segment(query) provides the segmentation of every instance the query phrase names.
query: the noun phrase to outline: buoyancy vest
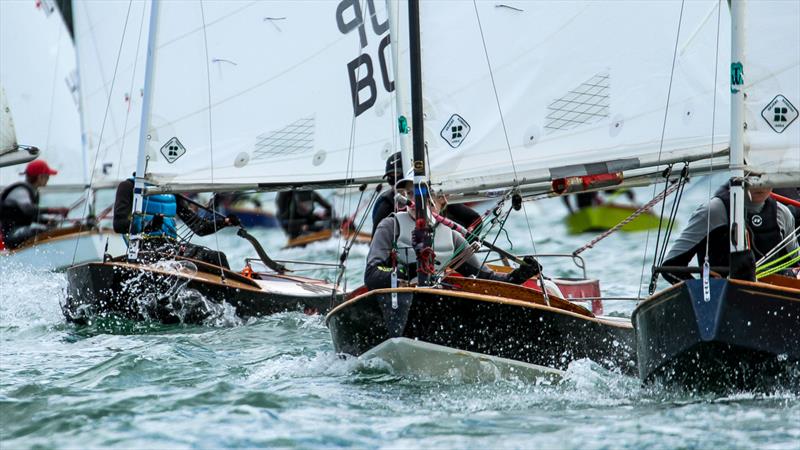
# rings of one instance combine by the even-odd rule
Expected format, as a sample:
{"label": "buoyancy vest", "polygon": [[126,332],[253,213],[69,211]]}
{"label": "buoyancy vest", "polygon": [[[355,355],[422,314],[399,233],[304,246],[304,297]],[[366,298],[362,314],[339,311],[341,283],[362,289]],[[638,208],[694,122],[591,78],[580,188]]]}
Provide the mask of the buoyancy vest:
{"label": "buoyancy vest", "polygon": [[[398,262],[407,265],[416,264],[416,255],[412,243],[412,232],[416,226],[415,222],[407,212],[399,212],[394,215],[398,224],[397,253]],[[434,265],[437,271],[454,256],[455,248],[453,236],[454,231],[438,222],[433,232],[433,248],[435,255]]]}
{"label": "buoyancy vest", "polygon": [[[175,196],[171,194],[157,194],[144,197],[141,215],[136,215],[133,217],[132,232],[143,232],[147,229],[146,235],[154,237],[165,237],[177,238],[176,226],[177,202]],[[156,215],[163,215],[163,221],[161,227],[156,230],[150,230],[153,221]]]}
{"label": "buoyancy vest", "polygon": [[15,203],[7,204],[6,199],[12,191],[18,188],[23,188],[27,190],[34,206],[38,205],[39,199],[39,195],[36,189],[29,183],[25,181],[20,181],[7,186],[0,194],[0,224],[2,224],[2,233],[8,236],[12,230],[21,227],[31,225],[36,218],[26,215]]}
{"label": "buoyancy vest", "polygon": [[[746,226],[751,248],[757,260],[780,243],[784,236],[785,230],[781,229],[778,220],[778,207],[776,201],[771,198],[767,198],[761,210],[757,212],[746,212]],[[709,248],[712,249],[709,256],[710,266],[727,266],[730,262],[730,233],[729,226],[723,226],[713,230],[710,234]],[[726,216],[729,217],[730,211],[730,195],[728,187],[724,186],[717,191],[714,196],[722,201],[725,207]],[[783,256],[786,252],[785,248],[776,253],[778,257]],[[700,255],[700,264],[704,256]]]}

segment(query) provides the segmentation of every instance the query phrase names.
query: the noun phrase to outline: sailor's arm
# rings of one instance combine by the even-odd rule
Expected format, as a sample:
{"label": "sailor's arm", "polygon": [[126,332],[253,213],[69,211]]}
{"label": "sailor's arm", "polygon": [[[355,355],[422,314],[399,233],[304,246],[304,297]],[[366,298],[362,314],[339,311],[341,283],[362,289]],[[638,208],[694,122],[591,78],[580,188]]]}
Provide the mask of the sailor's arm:
{"label": "sailor's arm", "polygon": [[229,225],[225,217],[211,212],[213,219],[208,218],[201,216],[190,206],[190,202],[182,195],[176,194],[176,209],[178,217],[196,234],[200,236],[205,236],[213,233]]}
{"label": "sailor's arm", "polygon": [[393,269],[391,258],[392,244],[394,240],[395,226],[393,217],[387,217],[380,222],[373,235],[367,259],[364,280],[365,284],[370,290],[391,287],[391,276]]}

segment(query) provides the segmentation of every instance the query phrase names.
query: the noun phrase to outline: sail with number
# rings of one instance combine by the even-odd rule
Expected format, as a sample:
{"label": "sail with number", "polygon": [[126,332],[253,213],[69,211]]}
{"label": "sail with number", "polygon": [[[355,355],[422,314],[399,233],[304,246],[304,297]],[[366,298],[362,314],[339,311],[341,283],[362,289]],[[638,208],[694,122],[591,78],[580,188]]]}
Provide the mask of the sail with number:
{"label": "sail with number", "polygon": [[[382,175],[386,157],[395,151],[394,131],[395,126],[389,31],[385,5],[380,1],[302,2],[261,2],[245,1],[205,2],[160,1],[153,62],[152,103],[147,119],[146,177],[152,182],[176,190],[218,190],[225,186],[244,189],[280,185],[333,185],[343,180],[376,179]],[[127,27],[137,30],[129,41],[93,42],[95,46],[122,47],[115,84],[140,83],[139,69],[143,71],[147,30],[138,38],[139,17],[149,18],[149,13],[136,11]],[[101,150],[111,145],[134,152],[138,142],[138,121],[116,117],[109,114],[106,133],[113,130],[113,139],[104,136]],[[87,89],[88,100],[94,95],[116,101],[124,88],[110,90],[109,68],[102,83],[85,80],[84,85],[101,86]],[[91,3],[76,7],[76,28],[80,29],[82,9],[101,8]],[[142,108],[138,99],[132,102],[131,117]],[[113,4],[104,6],[123,14],[125,9]],[[79,48],[83,45],[79,30],[75,30]],[[137,84],[132,91],[134,98],[140,95]],[[96,116],[89,123],[102,123]],[[133,77],[128,69],[136,65]]]}
{"label": "sail with number", "polygon": [[[20,142],[41,148],[40,156],[59,171],[59,176],[52,179],[50,185],[84,185],[79,109],[76,102],[77,88],[74,47],[66,24],[61,13],[53,2],[20,1],[16,2],[0,2],[0,78],[5,89],[7,105],[14,114],[14,125]],[[19,180],[19,166],[0,170],[0,185],[6,185]],[[20,163],[32,159],[35,155],[25,153]],[[4,122],[11,116],[3,110]]]}
{"label": "sail with number", "polygon": [[421,2],[422,52],[426,136],[432,183],[445,191],[456,192],[547,182],[557,178],[634,170],[667,162],[704,159],[725,152],[728,133],[727,62],[730,52],[728,11],[715,1],[638,3],[634,2],[507,2],[503,3],[475,2],[453,9],[448,1]]}

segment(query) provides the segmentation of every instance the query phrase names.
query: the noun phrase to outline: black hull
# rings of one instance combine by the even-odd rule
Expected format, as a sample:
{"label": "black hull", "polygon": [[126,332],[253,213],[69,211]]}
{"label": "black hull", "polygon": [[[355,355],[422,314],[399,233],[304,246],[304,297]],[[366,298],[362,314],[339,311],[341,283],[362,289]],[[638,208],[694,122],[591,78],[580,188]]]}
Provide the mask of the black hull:
{"label": "black hull", "polygon": [[219,272],[212,274],[199,273],[195,276],[161,272],[147,267],[110,263],[89,263],[71,267],[67,271],[67,298],[61,309],[69,322],[83,323],[97,315],[112,315],[134,320],[150,320],[168,324],[175,323],[202,324],[222,311],[223,302],[235,308],[236,316],[243,319],[263,316],[286,311],[303,311],[307,313],[323,313],[330,309],[331,301],[330,291],[318,290],[318,294],[313,296],[299,296],[265,290],[252,281],[228,278],[224,283],[219,281]]}
{"label": "black hull", "polygon": [[583,358],[589,358],[607,368],[635,375],[635,347],[633,330],[629,325],[611,323],[554,308],[517,301],[501,302],[495,297],[480,299],[475,296],[456,296],[444,290],[419,289],[398,294],[397,309],[392,308],[391,294],[374,292],[352,300],[334,309],[327,318],[336,352],[358,356],[390,338],[405,337],[458,349],[506,358],[565,371],[570,362]]}
{"label": "black hull", "polygon": [[690,280],[657,294],[641,304],[634,312],[632,318],[637,334],[637,351],[640,376],[643,381],[658,381],[668,385],[677,385],[693,390],[709,391],[739,389],[758,389],[787,384],[797,386],[796,373],[800,359],[800,291],[761,283],[734,282],[722,279],[711,279],[709,301],[704,300],[702,281]]}

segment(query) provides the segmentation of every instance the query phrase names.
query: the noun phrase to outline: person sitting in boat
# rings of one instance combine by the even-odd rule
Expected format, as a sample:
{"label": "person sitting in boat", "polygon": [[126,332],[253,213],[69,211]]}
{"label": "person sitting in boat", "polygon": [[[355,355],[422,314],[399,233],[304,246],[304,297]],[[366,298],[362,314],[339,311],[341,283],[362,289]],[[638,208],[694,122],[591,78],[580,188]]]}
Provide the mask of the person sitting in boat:
{"label": "person sitting in boat", "polygon": [[[365,284],[369,290],[391,287],[391,279],[394,268],[393,261],[396,262],[398,279],[403,283],[411,282],[416,276],[416,257],[412,244],[412,233],[415,227],[416,215],[413,204],[409,203],[407,210],[393,214],[380,222],[370,244],[365,273]],[[525,257],[525,263],[508,274],[497,273],[483,265],[473,253],[454,269],[462,275],[519,284],[540,273],[541,267],[533,257]],[[456,251],[466,251],[467,245],[462,235],[441,223],[436,223],[433,232],[433,248],[435,255],[434,265],[437,270],[457,255]],[[413,198],[411,181],[404,181],[398,184],[398,194],[407,198]],[[429,201],[429,207],[434,211],[439,211],[435,201]]]}
{"label": "person sitting in boat", "polygon": [[[284,230],[292,240],[303,234],[322,230],[330,227],[330,223],[333,217],[332,205],[314,190],[293,190],[279,193],[276,199],[278,218]],[[315,207],[318,203],[325,211],[321,214],[315,212]]]}
{"label": "person sitting in boat", "polygon": [[16,248],[39,233],[48,229],[52,220],[45,215],[66,217],[70,209],[61,207],[49,208],[39,208],[39,189],[47,185],[50,176],[57,175],[57,171],[53,169],[43,160],[35,160],[28,164],[24,172],[25,180],[7,186],[0,194],[0,235],[6,247],[10,249]]}
{"label": "person sitting in boat", "polygon": [[[710,266],[726,267],[730,264],[729,213],[730,203],[729,187],[726,185],[721,187],[707,204],[701,206],[694,212],[685,228],[675,242],[663,262],[663,266],[687,266],[696,255],[698,265],[702,266],[705,260],[706,240],[708,235],[709,261]],[[773,189],[766,187],[752,187],[747,189],[749,196],[745,196],[745,204],[748,239],[756,261],[777,246],[790,234],[794,235],[787,240],[785,245],[773,258],[784,256],[798,248],[798,238],[795,232],[795,220],[788,208],[769,197]],[[693,278],[691,274],[683,273],[662,273],[663,277],[672,284]]]}
{"label": "person sitting in boat", "polygon": [[188,198],[178,194],[161,194],[144,197],[141,217],[133,217],[134,180],[130,178],[121,182],[117,187],[113,213],[113,228],[116,233],[125,234],[140,233],[144,234],[141,250],[168,257],[177,255],[228,268],[229,266],[226,255],[220,251],[182,241],[178,237],[175,219],[179,218],[196,234],[200,236],[209,235],[226,227],[239,225],[239,220],[235,215],[219,216],[214,220],[207,214],[199,214],[193,207]]}
{"label": "person sitting in boat", "polygon": [[[377,199],[373,208],[372,215],[373,228],[371,233],[374,235],[379,224],[383,219],[389,216],[396,211],[395,200],[396,193],[395,186],[398,179],[402,174],[402,157],[400,152],[396,152],[387,159],[386,164],[386,168],[384,177],[389,187],[389,189],[382,192]],[[440,214],[468,229],[475,230],[479,228],[481,224],[481,216],[473,209],[465,205],[459,204],[448,204],[444,197],[440,197]]]}

